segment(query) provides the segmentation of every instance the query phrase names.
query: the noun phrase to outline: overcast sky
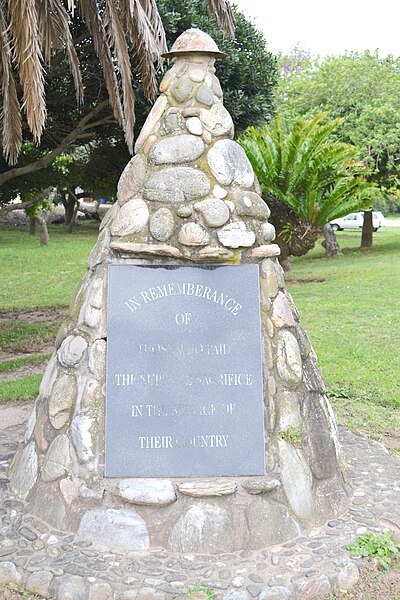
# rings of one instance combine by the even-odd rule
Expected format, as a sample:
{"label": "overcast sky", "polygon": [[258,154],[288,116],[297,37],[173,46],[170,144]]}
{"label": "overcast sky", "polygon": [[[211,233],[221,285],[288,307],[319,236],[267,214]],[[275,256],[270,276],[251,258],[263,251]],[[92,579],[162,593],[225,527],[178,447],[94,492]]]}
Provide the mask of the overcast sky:
{"label": "overcast sky", "polygon": [[280,51],[287,52],[299,42],[302,48],[309,49],[315,55],[340,54],[348,50],[362,51],[368,48],[372,50],[378,48],[382,57],[390,53],[400,57],[400,0],[335,0],[331,2],[324,0],[229,0],[249,16],[253,17],[258,28],[264,32],[270,49],[274,53]]}

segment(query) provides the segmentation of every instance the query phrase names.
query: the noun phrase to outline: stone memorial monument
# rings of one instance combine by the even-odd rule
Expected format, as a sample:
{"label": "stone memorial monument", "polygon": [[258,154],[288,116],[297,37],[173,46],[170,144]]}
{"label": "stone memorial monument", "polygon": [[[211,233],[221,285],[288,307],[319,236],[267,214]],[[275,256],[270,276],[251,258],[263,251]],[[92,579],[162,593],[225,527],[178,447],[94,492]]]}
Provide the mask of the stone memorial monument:
{"label": "stone memorial monument", "polygon": [[29,509],[60,530],[74,531],[88,539],[143,550],[159,545],[173,552],[215,553],[258,548],[284,541],[343,512],[347,505],[347,491],[335,422],[310,342],[299,324],[299,316],[285,285],[268,209],[244,150],[233,140],[233,122],[223,103],[223,94],[214,69],[215,59],[223,56],[210,36],[194,28],[181,35],[167,55],[173,62],[161,83],[159,96],[137,140],[135,154],[123,172],[118,185],[118,200],[101,223],[98,241],[90,255],[87,270],[72,301],[69,315],[61,328],[21,445],[11,466],[10,485],[13,492],[29,504]]}

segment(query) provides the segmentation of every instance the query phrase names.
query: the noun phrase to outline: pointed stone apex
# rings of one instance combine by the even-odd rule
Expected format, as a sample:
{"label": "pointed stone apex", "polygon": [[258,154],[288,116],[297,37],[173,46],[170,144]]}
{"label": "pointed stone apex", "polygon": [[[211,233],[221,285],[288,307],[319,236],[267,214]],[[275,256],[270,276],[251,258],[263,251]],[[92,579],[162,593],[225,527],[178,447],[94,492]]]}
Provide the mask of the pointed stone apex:
{"label": "pointed stone apex", "polygon": [[187,30],[178,37],[171,48],[169,52],[163,54],[163,57],[170,58],[193,52],[199,52],[209,54],[217,58],[224,58],[228,55],[220,51],[216,43],[208,34],[197,28],[192,28]]}

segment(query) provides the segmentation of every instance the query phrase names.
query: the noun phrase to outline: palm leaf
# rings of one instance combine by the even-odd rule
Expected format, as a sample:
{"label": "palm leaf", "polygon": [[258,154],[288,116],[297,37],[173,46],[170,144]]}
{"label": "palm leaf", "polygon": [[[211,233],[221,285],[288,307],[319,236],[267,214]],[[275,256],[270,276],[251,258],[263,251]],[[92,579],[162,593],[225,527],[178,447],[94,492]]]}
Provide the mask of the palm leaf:
{"label": "palm leaf", "polygon": [[16,164],[22,143],[22,128],[20,107],[16,89],[15,82],[12,71],[10,45],[4,12],[3,3],[0,3],[0,71],[2,83],[3,109],[1,113],[2,137],[3,154],[6,160],[12,165]]}
{"label": "palm leaf", "polygon": [[[23,91],[23,107],[25,111],[29,127],[36,141],[40,141],[46,118],[46,109],[43,66],[43,58],[40,46],[37,15],[35,0],[12,0],[8,5],[10,21],[9,27],[12,43],[12,49],[13,59],[18,69],[19,77]],[[3,119],[8,116],[4,113]]]}
{"label": "palm leaf", "polygon": [[135,97],[132,82],[130,59],[129,52],[124,32],[121,24],[121,20],[116,7],[115,0],[108,0],[105,16],[105,25],[108,35],[110,45],[115,52],[118,62],[122,86],[123,108],[125,123],[125,136],[126,142],[131,153],[133,152],[133,144],[135,117]]}
{"label": "palm leaf", "polygon": [[219,25],[229,36],[234,37],[234,16],[230,5],[228,0],[206,0],[207,3],[211,11],[215,14],[217,21]]}

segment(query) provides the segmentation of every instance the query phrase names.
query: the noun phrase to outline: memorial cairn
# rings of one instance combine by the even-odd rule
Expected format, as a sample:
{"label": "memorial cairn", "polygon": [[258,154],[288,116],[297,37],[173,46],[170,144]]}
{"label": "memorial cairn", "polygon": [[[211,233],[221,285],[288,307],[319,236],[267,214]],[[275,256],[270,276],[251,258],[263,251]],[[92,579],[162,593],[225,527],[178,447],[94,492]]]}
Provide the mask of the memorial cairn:
{"label": "memorial cairn", "polygon": [[193,28],[180,35],[168,55],[173,65],[161,81],[159,96],[137,140],[134,155],[122,174],[118,186],[118,199],[102,221],[98,240],[89,258],[88,269],[77,290],[56,341],[56,349],[48,365],[20,447],[10,468],[10,486],[14,494],[28,503],[28,509],[59,530],[74,531],[88,540],[143,551],[160,546],[172,552],[218,553],[261,548],[288,540],[342,513],[347,505],[347,491],[335,421],[308,337],[299,325],[299,316],[285,285],[269,210],[244,150],[233,139],[234,129],[213,64],[223,55],[209,36]]}

